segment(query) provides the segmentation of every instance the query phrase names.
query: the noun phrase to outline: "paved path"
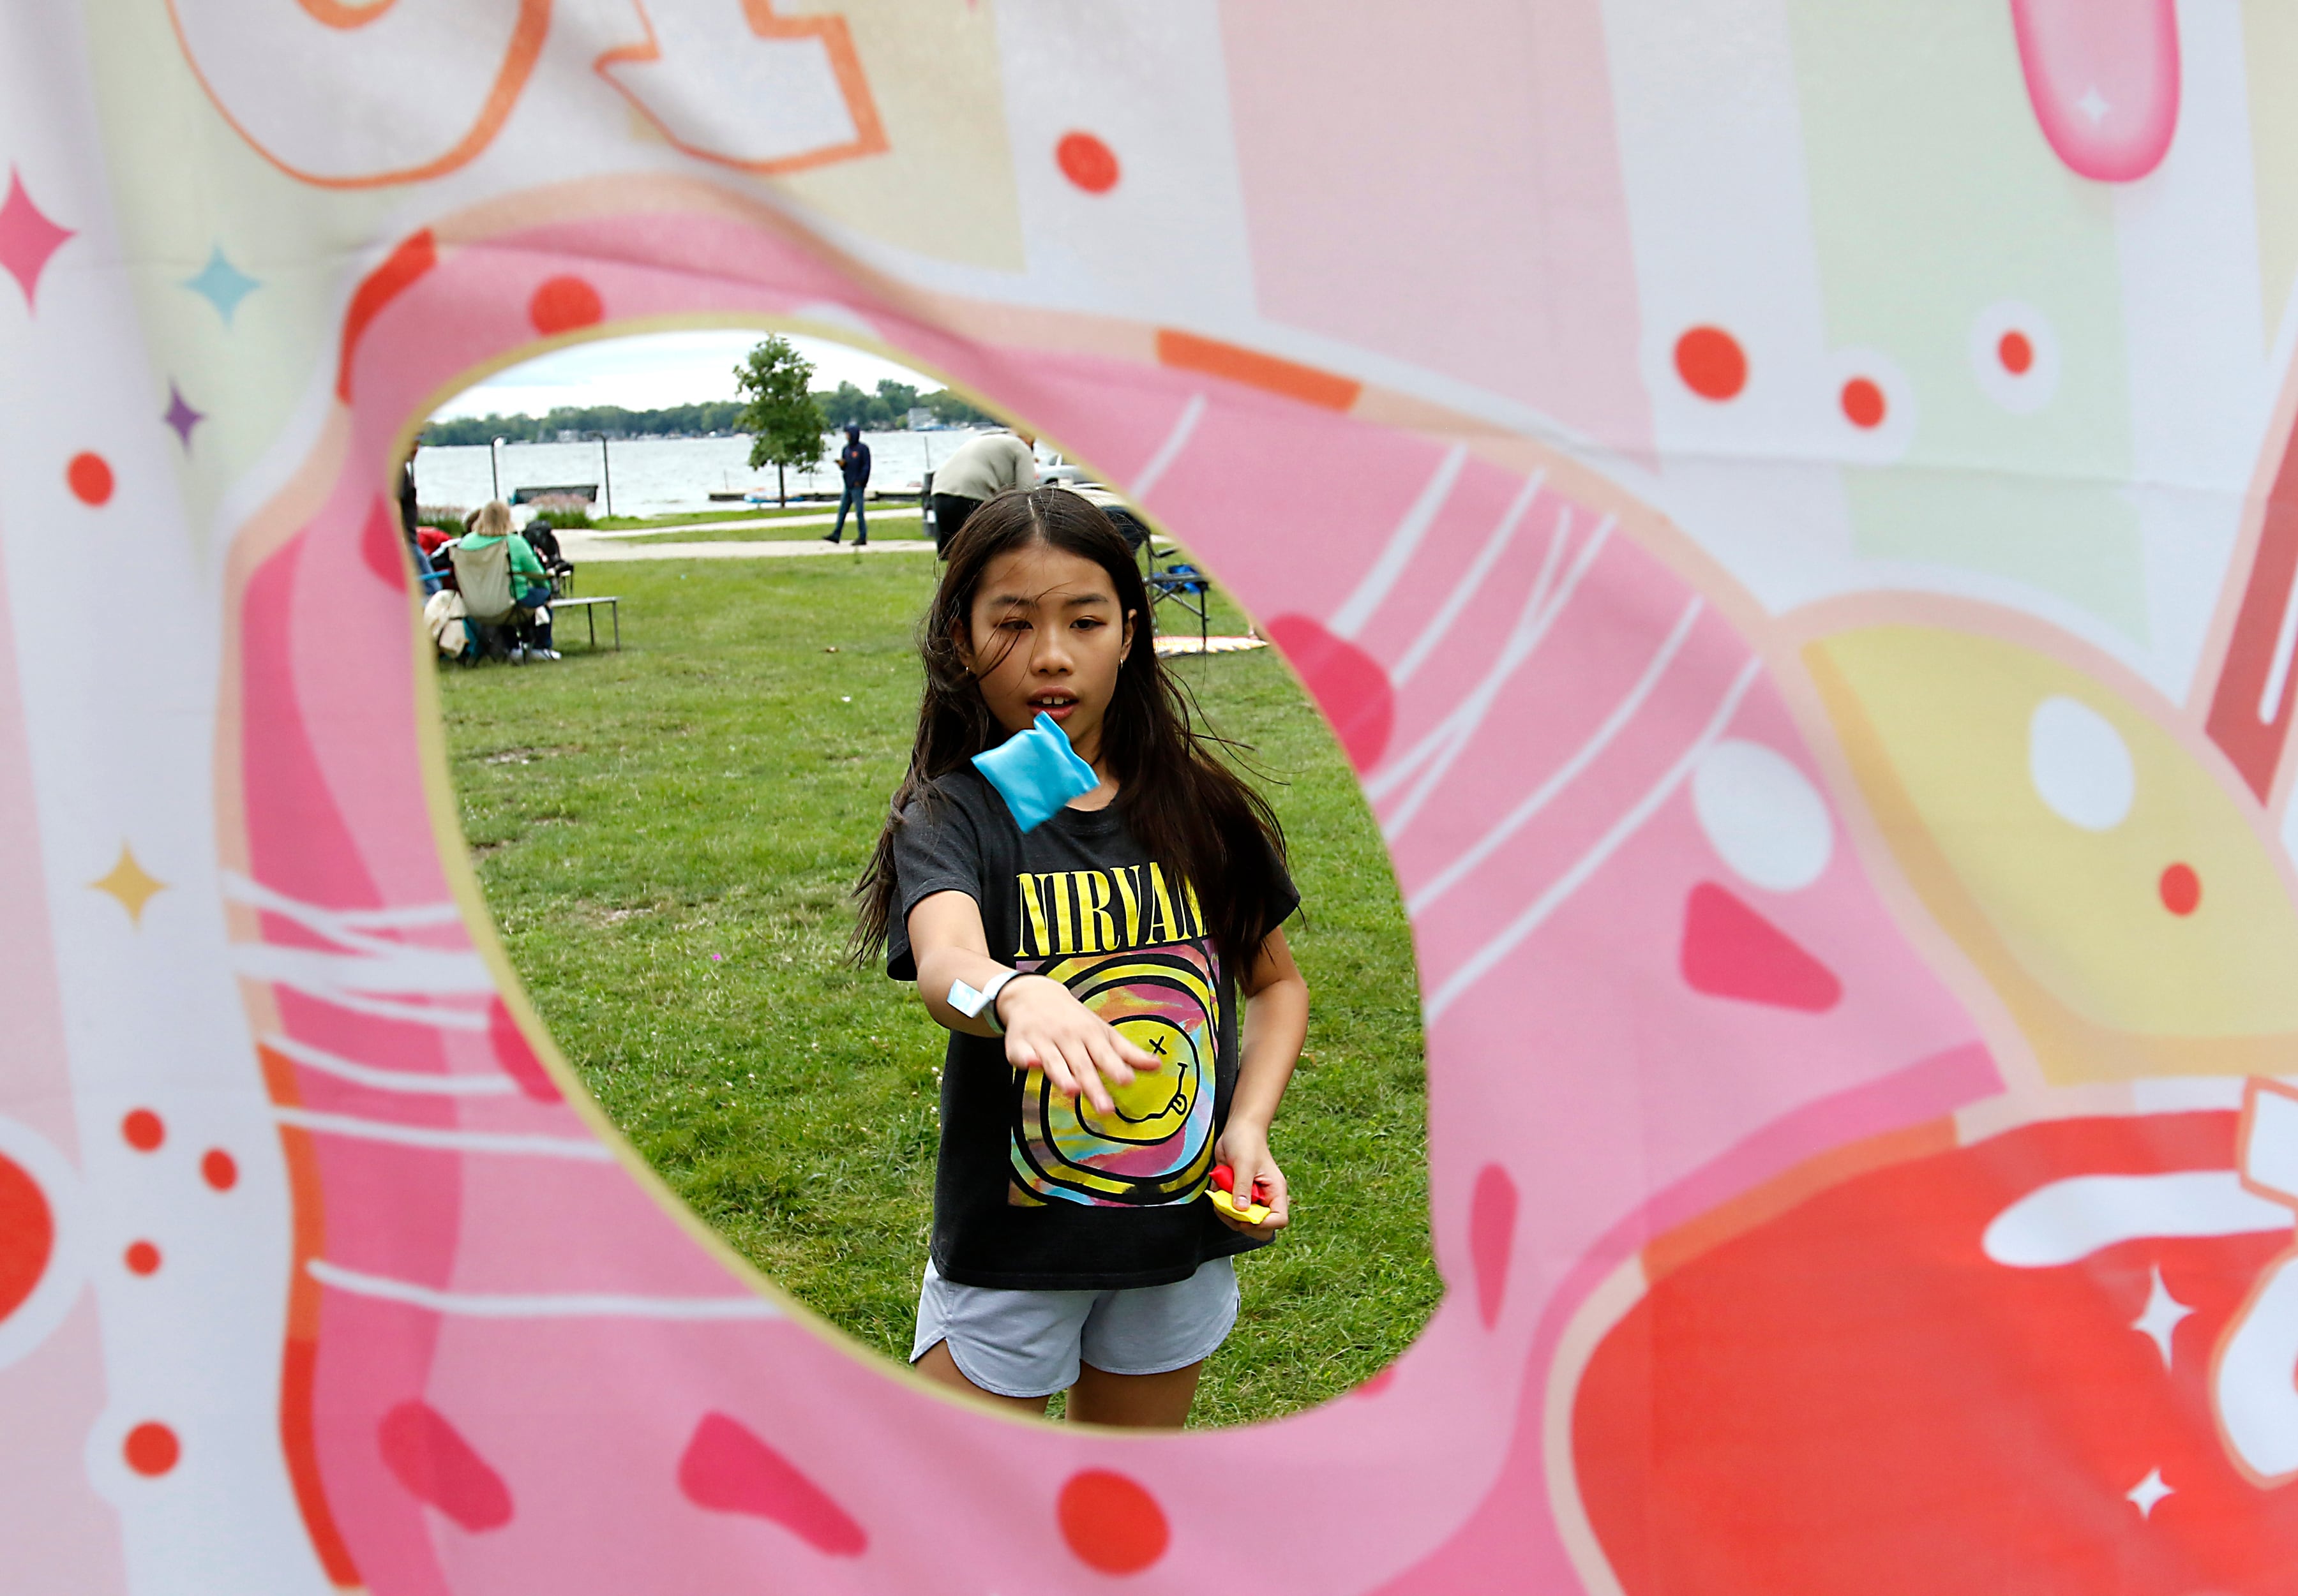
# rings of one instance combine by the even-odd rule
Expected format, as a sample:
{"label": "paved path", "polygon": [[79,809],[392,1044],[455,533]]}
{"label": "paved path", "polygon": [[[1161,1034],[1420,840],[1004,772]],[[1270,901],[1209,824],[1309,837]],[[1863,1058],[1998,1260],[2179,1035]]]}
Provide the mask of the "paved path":
{"label": "paved path", "polygon": [[849,542],[835,546],[817,539],[780,540],[631,543],[607,541],[570,530],[559,535],[565,556],[579,568],[588,564],[692,559],[756,559],[934,552],[932,541],[920,538],[874,539],[858,549]]}
{"label": "paved path", "polygon": [[[627,539],[660,536],[664,534],[748,530],[775,526],[800,527],[833,526],[838,519],[834,513],[696,522],[673,526],[583,531],[583,536],[606,539]],[[917,521],[922,513],[915,507],[873,512],[871,518],[889,522]]]}

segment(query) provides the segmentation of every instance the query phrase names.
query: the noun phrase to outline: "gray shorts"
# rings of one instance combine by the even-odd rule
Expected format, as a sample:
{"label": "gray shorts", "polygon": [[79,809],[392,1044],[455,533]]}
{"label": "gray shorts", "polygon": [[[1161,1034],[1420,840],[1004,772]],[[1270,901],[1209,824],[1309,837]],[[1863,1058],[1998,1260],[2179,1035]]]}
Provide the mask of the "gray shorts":
{"label": "gray shorts", "polygon": [[997,1394],[1023,1398],[1045,1397],[1076,1384],[1082,1363],[1118,1375],[1148,1375],[1178,1370],[1209,1356],[1226,1337],[1237,1318],[1239,1295],[1232,1262],[1226,1256],[1204,1263],[1187,1279],[1162,1286],[1106,1290],[1021,1290],[967,1286],[943,1280],[929,1260],[923,1275],[912,1362],[945,1340],[958,1369],[973,1385]]}

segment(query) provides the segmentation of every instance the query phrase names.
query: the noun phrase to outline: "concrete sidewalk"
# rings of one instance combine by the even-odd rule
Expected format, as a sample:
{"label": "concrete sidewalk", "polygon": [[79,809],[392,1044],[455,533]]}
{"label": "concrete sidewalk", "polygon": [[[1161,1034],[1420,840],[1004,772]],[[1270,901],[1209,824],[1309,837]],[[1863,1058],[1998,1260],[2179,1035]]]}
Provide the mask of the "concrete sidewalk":
{"label": "concrete sidewalk", "polygon": [[[749,530],[777,526],[806,527],[836,525],[838,518],[834,513],[698,522],[665,527],[581,531],[583,537],[615,540],[657,537],[667,534]],[[914,522],[922,516],[922,510],[914,506],[872,513],[872,521]]]}
{"label": "concrete sidewalk", "polygon": [[874,539],[858,548],[850,541],[834,546],[817,538],[781,540],[678,542],[633,544],[608,541],[570,530],[558,535],[564,555],[579,568],[590,564],[690,559],[759,559],[935,552],[930,539],[907,537],[896,539]]}

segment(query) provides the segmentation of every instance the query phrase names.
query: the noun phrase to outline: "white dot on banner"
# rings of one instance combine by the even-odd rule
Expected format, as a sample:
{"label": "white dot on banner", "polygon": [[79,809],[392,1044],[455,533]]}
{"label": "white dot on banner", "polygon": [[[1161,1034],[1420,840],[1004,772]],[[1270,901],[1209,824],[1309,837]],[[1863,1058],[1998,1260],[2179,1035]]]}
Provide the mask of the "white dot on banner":
{"label": "white dot on banner", "polygon": [[2036,791],[2049,810],[2071,824],[2091,831],[2105,831],[2120,824],[2129,813],[2136,790],[2133,758],[2120,733],[2100,713],[2071,697],[2053,696],[2038,703],[2030,719],[2029,736],[2029,771]]}
{"label": "white dot on banner", "polygon": [[1751,884],[1774,892],[1792,892],[1809,885],[1823,873],[1832,853],[1833,829],[1826,802],[1797,765],[1772,748],[1745,740],[1725,739],[1704,754],[1692,777],[1694,814],[1711,845],[1732,870]]}

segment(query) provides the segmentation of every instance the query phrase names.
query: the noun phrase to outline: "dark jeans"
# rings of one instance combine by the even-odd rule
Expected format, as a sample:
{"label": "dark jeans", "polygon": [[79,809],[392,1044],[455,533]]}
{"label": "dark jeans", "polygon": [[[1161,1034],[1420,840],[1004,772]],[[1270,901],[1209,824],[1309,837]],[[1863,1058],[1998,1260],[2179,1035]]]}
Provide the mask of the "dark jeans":
{"label": "dark jeans", "polygon": [[548,586],[528,588],[520,596],[521,610],[514,613],[518,642],[523,646],[548,650],[553,646],[553,625],[548,607],[553,595]]}
{"label": "dark jeans", "polygon": [[849,507],[854,514],[857,529],[856,544],[867,542],[865,503],[866,485],[848,482],[844,487],[835,527],[828,540],[836,542],[839,540]]}
{"label": "dark jeans", "polygon": [[933,497],[935,518],[934,536],[938,555],[945,557],[949,545],[970,516],[984,501],[963,497],[937,493]]}

